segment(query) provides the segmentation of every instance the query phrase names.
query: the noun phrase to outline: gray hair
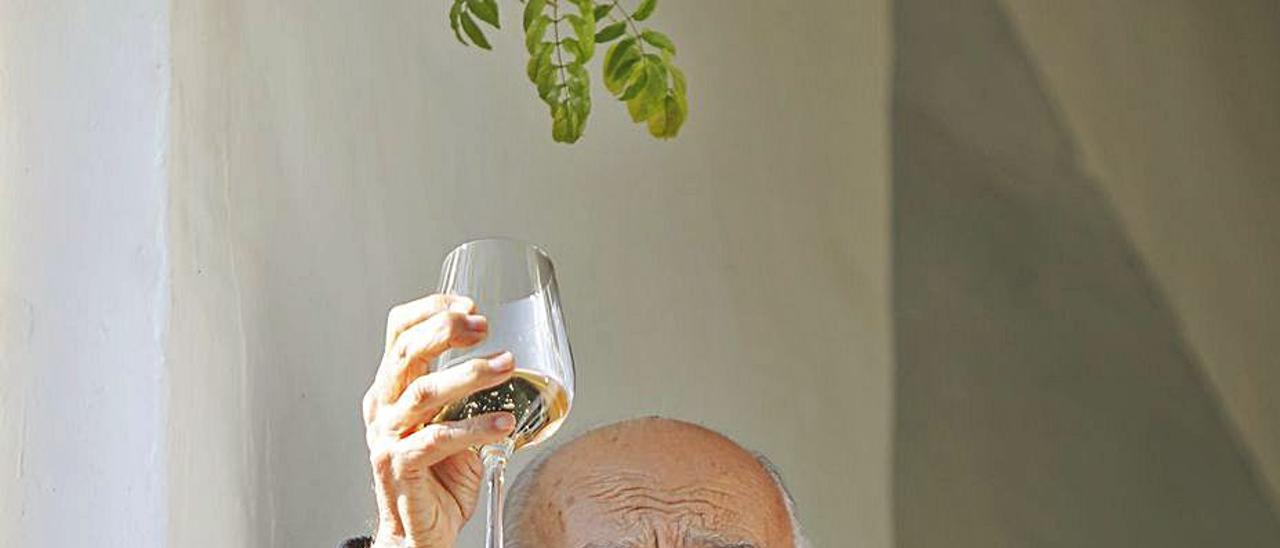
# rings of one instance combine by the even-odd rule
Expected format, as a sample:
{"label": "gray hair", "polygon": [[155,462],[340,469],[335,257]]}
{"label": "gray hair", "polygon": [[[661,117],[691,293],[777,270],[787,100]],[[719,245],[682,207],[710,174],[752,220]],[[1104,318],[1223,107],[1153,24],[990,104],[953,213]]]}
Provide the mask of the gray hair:
{"label": "gray hair", "polygon": [[800,523],[796,506],[793,498],[783,481],[779,470],[774,463],[761,453],[753,451],[755,458],[768,473],[783,496],[792,531],[793,545],[797,548],[811,548],[811,544],[806,536]]}
{"label": "gray hair", "polygon": [[551,455],[556,452],[557,448],[541,452],[519,473],[511,484],[506,494],[503,529],[505,545],[509,548],[522,548],[525,544],[516,533],[517,525],[522,519],[532,487],[534,480],[539,474]]}
{"label": "gray hair", "polygon": [[[524,545],[515,533],[526,507],[534,480],[549,459],[556,451],[550,450],[541,453],[520,472],[510,486],[506,500],[506,519],[504,525],[504,533],[506,545],[511,548],[522,548]],[[795,548],[813,548],[804,531],[799,519],[795,501],[783,481],[778,467],[762,453],[751,451],[756,460],[767,472],[782,495],[789,518]]]}

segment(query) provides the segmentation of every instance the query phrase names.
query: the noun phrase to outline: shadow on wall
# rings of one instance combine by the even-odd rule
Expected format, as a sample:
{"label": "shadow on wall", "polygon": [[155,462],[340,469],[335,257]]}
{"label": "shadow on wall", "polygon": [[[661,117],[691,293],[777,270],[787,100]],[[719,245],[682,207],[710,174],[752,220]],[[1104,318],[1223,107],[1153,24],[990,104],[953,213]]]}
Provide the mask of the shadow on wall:
{"label": "shadow on wall", "polygon": [[1280,525],[1214,397],[1179,334],[1176,322],[1095,183],[1079,170],[1072,139],[998,3],[993,0],[900,0],[895,3],[894,148],[894,305],[897,365],[894,492],[896,537],[901,547],[1131,547],[1280,547]]}

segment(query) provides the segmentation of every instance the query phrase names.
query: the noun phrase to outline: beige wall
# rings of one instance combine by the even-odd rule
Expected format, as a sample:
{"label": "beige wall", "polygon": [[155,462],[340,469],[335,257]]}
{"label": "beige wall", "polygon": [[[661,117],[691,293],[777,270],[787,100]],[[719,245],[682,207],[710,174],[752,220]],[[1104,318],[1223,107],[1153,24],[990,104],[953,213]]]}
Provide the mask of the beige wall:
{"label": "beige wall", "polygon": [[700,421],[770,455],[783,470],[817,546],[889,547],[889,422],[890,398],[887,245],[887,14],[884,2],[811,1],[804,10],[769,2],[666,2],[654,22],[676,39],[691,86],[691,118],[678,141],[654,142],[598,89],[588,135],[574,148],[551,143],[545,111],[525,82],[518,31],[498,34],[493,54],[459,47],[448,30],[443,5],[405,0],[374,4],[346,2],[176,2],[174,12],[175,97],[174,270],[173,414],[174,544],[321,545],[366,529],[373,509],[356,404],[375,366],[386,308],[434,287],[442,253],[462,239],[493,234],[517,236],[545,244],[557,261],[580,375],[578,398],[565,437],[606,422],[639,415],[660,414]]}
{"label": "beige wall", "polygon": [[1275,302],[1277,179],[1277,35],[1277,7],[1262,2],[1064,3],[1005,0],[895,1],[893,232],[895,348],[894,513],[896,539],[901,547],[1084,546],[1275,546],[1280,544],[1280,521],[1262,473],[1276,473],[1270,447],[1276,431]]}
{"label": "beige wall", "polygon": [[1280,339],[1280,153],[1280,4],[1270,0],[1242,0],[1214,3],[1178,0],[1155,4],[1105,1],[1002,0],[1070,130],[1079,138],[1081,162],[1109,198],[1138,251],[1179,320],[1187,344],[1198,359],[1269,486],[1275,504],[1280,504]]}

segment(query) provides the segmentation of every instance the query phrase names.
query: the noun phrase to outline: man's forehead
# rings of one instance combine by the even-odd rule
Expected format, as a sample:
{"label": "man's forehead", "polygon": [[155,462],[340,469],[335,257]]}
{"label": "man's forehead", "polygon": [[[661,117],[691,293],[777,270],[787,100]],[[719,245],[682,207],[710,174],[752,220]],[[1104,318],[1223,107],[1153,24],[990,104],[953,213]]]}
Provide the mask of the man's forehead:
{"label": "man's forehead", "polygon": [[[689,532],[673,541],[683,548],[759,548],[760,544],[747,540],[735,540],[716,533]],[[659,544],[654,536],[639,536],[622,540],[587,541],[579,548],[650,548]]]}
{"label": "man's forehead", "polygon": [[682,511],[690,511],[704,522],[716,516],[720,519],[733,519],[741,517],[734,507],[735,498],[752,497],[749,486],[728,476],[702,478],[696,481],[672,481],[645,470],[628,470],[621,467],[604,466],[583,471],[568,478],[564,483],[565,488],[556,495],[564,507],[571,507],[585,499],[597,504],[623,512],[644,512],[677,514]]}
{"label": "man's forehead", "polygon": [[756,475],[763,472],[754,456],[731,440],[713,431],[692,424],[661,419],[644,419],[610,426],[590,433],[557,450],[547,463],[550,468],[610,468],[611,472],[649,471],[653,477],[640,479],[677,478],[682,475],[704,477],[708,474]]}
{"label": "man's forehead", "polygon": [[667,485],[660,481],[645,482],[643,474],[603,474],[587,474],[566,483],[567,489],[558,495],[561,514],[567,525],[566,546],[588,548],[649,548],[653,546],[678,546],[690,548],[748,548],[757,546],[764,537],[762,525],[767,515],[752,511],[760,508],[744,507],[745,498],[740,487],[728,483]]}
{"label": "man's forehead", "polygon": [[533,488],[545,525],[562,533],[561,545],[570,548],[628,548],[670,544],[692,548],[749,548],[767,542],[772,531],[789,528],[782,497],[776,485],[754,456],[723,436],[697,426],[680,423],[636,421],[623,427],[613,427],[594,432],[561,448],[540,466]]}
{"label": "man's forehead", "polygon": [[687,446],[669,450],[657,450],[651,447],[640,450],[622,447],[597,446],[580,450],[568,449],[553,456],[540,471],[535,491],[544,491],[540,496],[554,498],[589,497],[607,500],[619,497],[644,497],[673,500],[684,498],[726,503],[735,497],[759,502],[776,498],[777,487],[767,471],[749,454],[742,451],[726,451],[721,448],[703,448]]}

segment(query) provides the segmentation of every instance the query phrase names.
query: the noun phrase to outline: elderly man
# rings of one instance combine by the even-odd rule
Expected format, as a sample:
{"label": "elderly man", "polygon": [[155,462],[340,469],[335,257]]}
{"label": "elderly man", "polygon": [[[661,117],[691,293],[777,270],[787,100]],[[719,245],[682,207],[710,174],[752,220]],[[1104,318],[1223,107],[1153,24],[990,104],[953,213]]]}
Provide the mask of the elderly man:
{"label": "elderly man", "polygon": [[[665,546],[700,548],[806,548],[789,497],[769,465],[722,435],[690,423],[654,418],[629,421],[594,430],[536,461],[513,484],[507,526],[508,543],[517,548],[619,548]],[[504,352],[437,373],[427,373],[429,362],[446,349],[476,345],[487,334],[487,322],[465,297],[435,295],[396,307],[389,313],[385,352],[377,375],[364,400],[363,408],[380,520],[375,537],[349,541],[343,546],[406,547],[452,547],[463,524],[474,514],[482,479],[480,459],[470,447],[502,440],[515,425],[511,414],[498,413],[425,426],[444,406],[462,396],[506,382],[515,368],[515,357]]]}

